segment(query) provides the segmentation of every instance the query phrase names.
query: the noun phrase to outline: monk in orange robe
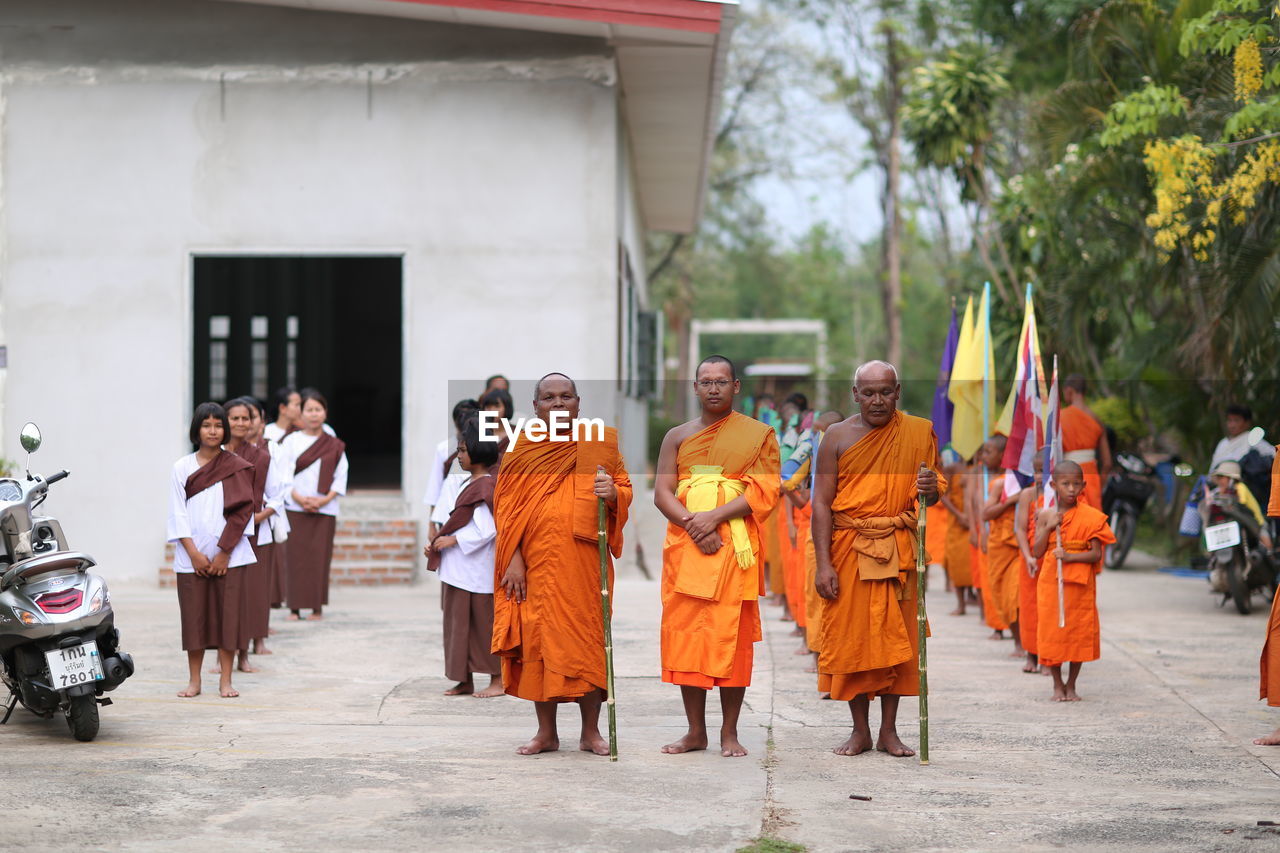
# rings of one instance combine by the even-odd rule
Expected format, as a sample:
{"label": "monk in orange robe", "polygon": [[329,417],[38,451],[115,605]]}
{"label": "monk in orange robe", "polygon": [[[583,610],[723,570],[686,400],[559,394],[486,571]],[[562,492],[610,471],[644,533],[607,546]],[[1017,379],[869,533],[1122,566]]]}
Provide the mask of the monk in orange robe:
{"label": "monk in orange robe", "polygon": [[947,587],[951,586],[949,575],[946,574],[945,563],[946,545],[952,514],[947,511],[937,511],[929,518],[926,530],[926,550],[930,557],[929,569],[931,574],[936,574],[933,570],[935,566],[943,574]]}
{"label": "monk in orange robe", "polygon": [[[815,582],[817,565],[815,548],[811,534],[812,512],[812,492],[814,481],[817,451],[828,428],[844,419],[843,415],[835,411],[826,411],[814,421],[814,451],[802,467],[803,484],[796,489],[795,498],[807,508],[805,527],[803,562],[804,575],[803,584],[806,620],[805,643],[809,652],[815,655],[819,652],[818,640],[820,635],[821,614],[824,601],[817,591]],[[805,671],[816,673],[816,662]]]}
{"label": "monk in orange robe", "polygon": [[[578,418],[580,401],[573,381],[562,374],[548,374],[535,385],[534,415],[548,426],[545,439],[537,440],[524,433],[504,455],[494,495],[496,532],[494,617],[492,651],[501,658],[504,692],[534,702],[538,725],[537,734],[516,752],[528,755],[559,749],[555,703],[577,701],[583,719],[579,749],[607,756],[609,743],[599,734],[598,719],[606,683],[606,671],[597,530],[597,499],[606,501],[609,552],[619,557],[633,489],[619,450],[616,431],[606,428],[601,436],[588,429],[576,437],[569,425]],[[612,590],[613,574],[610,564],[608,589]]]}
{"label": "monk in orange robe", "polygon": [[1085,379],[1078,374],[1072,374],[1065,379],[1062,390],[1063,407],[1060,415],[1062,434],[1063,458],[1078,463],[1083,470],[1085,479],[1084,500],[1097,509],[1102,509],[1102,484],[1109,475],[1112,463],[1110,447],[1104,430],[1098,418],[1088,407],[1085,400]]}
{"label": "monk in orange robe", "polygon": [[[848,701],[853,719],[853,734],[833,751],[842,755],[856,755],[874,747],[895,756],[915,755],[897,735],[896,719],[900,696],[919,694],[916,558],[917,497],[933,504],[945,482],[939,475],[937,441],[929,421],[896,411],[902,389],[894,366],[876,360],[860,367],[855,374],[854,398],[861,412],[829,429],[820,449],[814,496],[813,535],[818,566],[816,584],[826,601],[821,628],[818,687],[835,699]],[[883,699],[879,736],[873,742],[868,717],[871,698]]]}
{"label": "monk in orange robe", "polygon": [[758,597],[764,594],[764,565],[760,525],[767,522],[780,494],[780,460],[776,435],[770,427],[733,410],[733,400],[741,391],[733,364],[722,356],[710,356],[697,367],[694,390],[701,407],[700,416],[669,431],[661,444],[655,480],[655,504],[669,522],[663,548],[661,654],[663,682],[679,684],[689,729],[682,738],[661,748],[668,755],[704,749],[708,746],[705,712],[707,691],[719,686],[722,715],[720,743],[722,757],[746,756],[736,727],[752,671],[754,643],[762,639]]}
{"label": "monk in orange robe", "polygon": [[1038,561],[1033,556],[1031,545],[1032,529],[1036,515],[1043,506],[1043,450],[1036,453],[1034,483],[1023,490],[1018,495],[1015,511],[1014,532],[1020,555],[1018,567],[1019,587],[1019,637],[1026,654],[1026,659],[1022,671],[1030,674],[1041,672],[1038,655],[1037,631],[1038,627],[1037,580]]}
{"label": "monk in orange robe", "polygon": [[984,444],[984,451],[991,475],[982,516],[987,525],[987,583],[983,590],[988,624],[997,630],[992,639],[1003,639],[1003,628],[1009,628],[1016,648],[1012,655],[1020,658],[1023,654],[1017,621],[1019,600],[1018,575],[1021,559],[1014,530],[1014,520],[1018,492],[1005,496],[1005,471],[1000,466],[1006,442],[1005,435],[995,435]]}
{"label": "monk in orange robe", "polygon": [[[1273,599],[1268,625],[1266,638],[1260,660],[1260,699],[1265,699],[1269,706],[1280,707],[1280,594]],[[1270,496],[1266,515],[1272,518],[1280,518],[1280,451],[1274,456],[1272,468]],[[1256,745],[1280,745],[1280,726],[1269,735],[1253,740]]]}
{"label": "monk in orange robe", "polygon": [[[948,480],[948,488],[940,497],[940,504],[947,512],[934,514],[948,516],[943,562],[957,599],[957,606],[950,615],[962,616],[966,614],[967,595],[972,591],[973,581],[969,536],[970,521],[965,502],[966,484],[966,468],[963,463],[955,463],[943,471]],[[927,533],[932,532],[932,522],[927,527]]]}
{"label": "monk in orange robe", "polygon": [[785,581],[785,568],[782,554],[779,530],[779,522],[784,509],[780,501],[762,526],[768,582],[768,592],[772,596],[771,603],[775,606],[786,606]]}
{"label": "monk in orange robe", "polygon": [[[1116,542],[1103,512],[1079,500],[1085,486],[1081,465],[1065,459],[1057,463],[1052,474],[1052,484],[1057,496],[1057,507],[1041,510],[1037,518],[1032,555],[1040,561],[1037,592],[1038,616],[1037,640],[1040,662],[1049,669],[1054,681],[1053,700],[1063,702],[1080,701],[1075,686],[1083,663],[1100,658],[1100,630],[1096,600],[1096,575],[1102,571],[1104,546]],[[1058,568],[1061,564],[1066,625],[1059,627]],[[1064,662],[1070,662],[1069,674],[1064,684],[1061,670]]]}
{"label": "monk in orange robe", "polygon": [[[799,634],[803,639],[807,631],[808,623],[804,591],[805,579],[805,551],[810,535],[811,510],[807,502],[800,503],[801,497],[795,488],[785,493],[794,531],[795,541],[790,553],[787,568],[787,597],[789,610],[796,623]],[[807,654],[807,646],[802,639],[801,649],[796,654]]]}
{"label": "monk in orange robe", "polygon": [[783,607],[781,621],[793,621],[788,594],[790,590],[790,584],[787,577],[794,549],[792,538],[790,514],[790,506],[787,502],[779,501],[772,517],[777,532],[779,573],[782,583],[779,591],[782,595],[781,600]]}

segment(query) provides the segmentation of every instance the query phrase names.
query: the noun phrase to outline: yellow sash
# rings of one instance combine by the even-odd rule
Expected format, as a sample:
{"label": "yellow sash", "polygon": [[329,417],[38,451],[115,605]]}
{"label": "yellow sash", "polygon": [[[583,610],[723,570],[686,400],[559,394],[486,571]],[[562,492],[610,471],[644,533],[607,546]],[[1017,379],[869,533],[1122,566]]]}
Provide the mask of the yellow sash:
{"label": "yellow sash", "polygon": [[[727,478],[722,475],[723,466],[707,465],[695,465],[691,467],[691,476],[678,482],[676,494],[690,511],[695,513],[708,511],[731,501],[745,492],[745,485],[742,481]],[[728,521],[731,540],[738,564],[744,570],[756,564],[756,557],[752,549],[747,527],[743,516]]]}

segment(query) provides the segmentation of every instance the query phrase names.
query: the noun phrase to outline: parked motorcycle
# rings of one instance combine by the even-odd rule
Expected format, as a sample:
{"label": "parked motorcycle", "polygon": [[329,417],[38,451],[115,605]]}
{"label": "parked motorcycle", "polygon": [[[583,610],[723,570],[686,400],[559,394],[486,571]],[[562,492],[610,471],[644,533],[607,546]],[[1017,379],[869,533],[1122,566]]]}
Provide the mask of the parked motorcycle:
{"label": "parked motorcycle", "polygon": [[1204,540],[1208,556],[1209,582],[1213,590],[1224,595],[1223,603],[1232,599],[1238,612],[1243,615],[1250,614],[1252,607],[1252,597],[1255,592],[1273,589],[1276,583],[1276,566],[1272,556],[1261,547],[1259,537],[1260,527],[1253,514],[1243,507],[1230,495],[1215,494],[1206,499],[1206,505],[1201,509],[1205,515]]}
{"label": "parked motorcycle", "polygon": [[86,553],[69,550],[58,519],[34,514],[47,495],[49,486],[69,476],[65,470],[43,479],[29,472],[30,455],[42,444],[39,430],[29,422],[20,433],[21,444],[28,455],[27,478],[0,478],[0,679],[10,692],[0,724],[7,723],[18,704],[42,718],[63,714],[75,739],[91,742],[99,730],[99,706],[112,704],[103,694],[118,687],[135,672],[131,656],[119,650],[119,638],[106,582],[89,571],[97,563]]}
{"label": "parked motorcycle", "polygon": [[1113,470],[1103,489],[1103,512],[1108,515],[1109,524],[1116,539],[1115,543],[1106,547],[1104,558],[1104,565],[1110,569],[1118,569],[1122,567],[1133,545],[1136,536],[1138,520],[1155,490],[1157,481],[1156,470],[1141,457],[1125,451],[1115,454]]}

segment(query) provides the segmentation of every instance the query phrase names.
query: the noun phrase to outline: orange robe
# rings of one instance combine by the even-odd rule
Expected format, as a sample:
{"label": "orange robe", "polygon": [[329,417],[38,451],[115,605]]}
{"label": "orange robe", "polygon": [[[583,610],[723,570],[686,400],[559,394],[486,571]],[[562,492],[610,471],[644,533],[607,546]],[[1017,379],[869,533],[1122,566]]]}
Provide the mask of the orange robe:
{"label": "orange robe", "polygon": [[1100,628],[1096,603],[1096,575],[1102,571],[1102,559],[1094,564],[1074,562],[1063,564],[1065,627],[1059,627],[1056,546],[1060,535],[1064,549],[1070,554],[1088,550],[1091,541],[1097,539],[1105,546],[1116,541],[1103,512],[1079,501],[1076,507],[1063,513],[1059,530],[1050,534],[1037,576],[1037,600],[1038,612],[1037,645],[1041,663],[1051,666],[1067,662],[1086,662],[1100,658]]}
{"label": "orange robe", "polygon": [[787,597],[790,584],[788,580],[788,574],[794,548],[791,542],[788,521],[790,506],[786,501],[779,500],[772,518],[774,524],[776,528],[778,541],[778,563],[780,567],[779,574],[782,584],[776,591]]}
{"label": "orange robe", "polygon": [[[1260,699],[1265,699],[1270,706],[1280,706],[1280,594],[1274,597],[1269,619],[1267,633],[1260,661]],[[1280,451],[1273,461],[1270,498],[1266,513],[1269,517],[1280,518]]]}
{"label": "orange robe", "polygon": [[823,608],[826,602],[816,590],[816,552],[810,529],[807,536],[804,555],[805,563],[805,598],[807,625],[808,629],[805,636],[807,645],[812,653],[820,650],[819,642]]}
{"label": "orange robe", "polygon": [[[838,700],[850,700],[859,695],[916,695],[919,691],[916,556],[916,476],[920,462],[940,472],[936,441],[930,421],[896,412],[888,424],[872,430],[839,457],[835,496],[832,503],[833,531],[829,553],[840,584],[837,599],[825,602],[822,615],[819,661],[819,690]],[[939,472],[939,489],[946,489],[946,482]]]}
{"label": "orange robe", "polygon": [[952,514],[938,503],[929,508],[926,529],[926,549],[931,559],[931,564],[944,565],[947,548],[948,533],[951,526]]}
{"label": "orange robe", "polygon": [[[1017,505],[1012,505],[988,523],[988,544],[986,556],[986,582],[983,589],[984,603],[984,615],[988,625],[997,630],[1006,630],[1018,620],[1019,592],[1018,572],[1023,562],[1014,533],[1014,517]],[[1003,493],[1004,479],[1002,475],[991,477],[987,497],[988,502],[997,498]]]}
{"label": "orange robe", "polygon": [[806,629],[808,622],[807,618],[805,590],[805,551],[810,535],[811,506],[796,507],[788,502],[787,508],[791,514],[796,531],[795,545],[790,549],[787,565],[786,580],[786,591],[788,607],[798,627]]}
{"label": "orange robe", "polygon": [[[534,701],[571,701],[606,685],[597,525],[597,499],[592,491],[597,465],[602,465],[612,475],[618,494],[616,505],[608,514],[608,545],[613,558],[621,555],[622,533],[632,496],[632,486],[619,450],[616,431],[607,427],[603,441],[531,441],[523,436],[504,456],[494,495],[497,534],[492,652],[500,656],[506,693]],[[527,567],[527,598],[522,604],[508,599],[499,584],[518,547]],[[613,571],[610,559],[609,582],[612,590]]]}
{"label": "orange robe", "polygon": [[[1038,655],[1037,631],[1038,627],[1037,578],[1031,575],[1024,560],[1019,556],[1017,567],[1019,582],[1019,630],[1021,643],[1028,653]],[[1028,542],[1033,541],[1035,515],[1043,505],[1043,496],[1036,498],[1028,508]]]}
{"label": "orange robe", "polygon": [[[1061,410],[1062,443],[1064,455],[1076,452],[1092,451],[1096,454],[1096,449],[1104,433],[1103,428],[1095,418],[1075,406],[1069,406]],[[1085,484],[1084,497],[1087,503],[1100,510],[1102,506],[1102,485],[1096,458],[1090,461],[1078,460],[1083,472]]]}
{"label": "orange robe", "polygon": [[[932,528],[934,515],[945,515],[948,519],[946,531],[944,565],[954,587],[969,587],[973,586],[972,559],[970,552],[969,530],[957,521],[949,510],[939,504],[937,509],[930,512],[928,528]],[[965,493],[963,477],[957,477],[947,490],[948,499],[963,513],[965,506]]]}
{"label": "orange robe", "polygon": [[[719,525],[723,545],[714,555],[703,554],[682,527],[669,523],[663,549],[661,651],[663,682],[700,687],[744,687],[750,684],[753,661],[753,643],[762,639],[758,599],[764,592],[764,558],[760,525],[766,523],[778,502],[780,487],[780,462],[776,436],[771,428],[736,412],[682,441],[676,459],[679,482],[694,475],[693,466],[718,466],[723,478],[740,482],[751,513],[743,518],[750,547],[750,564],[744,566],[735,553],[730,522]],[[717,506],[727,503],[737,496],[720,485]]]}
{"label": "orange robe", "polygon": [[763,525],[764,543],[768,582],[768,591],[773,595],[785,595],[785,568],[782,556],[778,522],[782,513],[782,507],[775,504],[775,509],[766,520]]}

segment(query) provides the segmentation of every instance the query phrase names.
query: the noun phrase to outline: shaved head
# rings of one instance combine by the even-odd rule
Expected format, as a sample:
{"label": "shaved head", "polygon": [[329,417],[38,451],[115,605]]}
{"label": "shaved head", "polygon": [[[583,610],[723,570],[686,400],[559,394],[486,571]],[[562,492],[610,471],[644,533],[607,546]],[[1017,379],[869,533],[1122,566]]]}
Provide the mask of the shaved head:
{"label": "shaved head", "polygon": [[563,373],[553,372],[545,375],[539,379],[535,386],[534,393],[535,399],[539,395],[543,382],[551,378],[556,377],[567,381],[573,389],[574,394],[577,394],[576,383],[569,377]]}
{"label": "shaved head", "polygon": [[1070,460],[1064,459],[1057,462],[1053,469],[1053,476],[1055,479],[1061,476],[1073,475],[1077,477],[1083,477],[1083,469],[1079,464]]}
{"label": "shaved head", "polygon": [[714,364],[727,364],[731,380],[737,380],[736,372],[736,368],[732,361],[726,357],[718,354],[713,354],[703,359],[699,364],[695,372],[695,379],[700,372],[703,366]]}
{"label": "shaved head", "polygon": [[898,371],[895,366],[887,362],[879,360],[873,360],[862,364],[854,372],[854,383],[855,387],[864,379],[871,381],[891,381],[895,385],[899,383]]}

